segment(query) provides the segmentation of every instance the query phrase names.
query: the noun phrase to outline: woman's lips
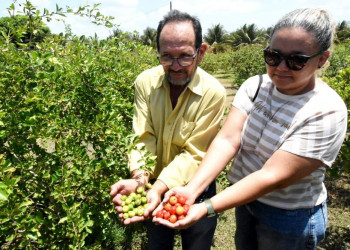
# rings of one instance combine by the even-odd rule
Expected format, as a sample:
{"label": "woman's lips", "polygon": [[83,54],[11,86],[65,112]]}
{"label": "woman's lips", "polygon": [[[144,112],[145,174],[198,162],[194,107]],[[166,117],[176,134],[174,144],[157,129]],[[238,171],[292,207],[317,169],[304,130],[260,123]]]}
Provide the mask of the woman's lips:
{"label": "woman's lips", "polygon": [[283,79],[281,80],[286,79],[290,79],[291,77],[292,76],[284,75],[276,75],[274,76],[278,78],[279,79]]}

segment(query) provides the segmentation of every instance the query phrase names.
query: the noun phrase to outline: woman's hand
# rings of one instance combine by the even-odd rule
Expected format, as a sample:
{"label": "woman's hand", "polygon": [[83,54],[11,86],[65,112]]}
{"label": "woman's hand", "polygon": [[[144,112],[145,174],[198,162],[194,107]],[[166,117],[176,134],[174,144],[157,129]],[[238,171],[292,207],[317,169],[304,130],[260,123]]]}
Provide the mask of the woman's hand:
{"label": "woman's hand", "polygon": [[165,219],[154,217],[152,221],[158,224],[161,224],[170,228],[175,229],[186,229],[193,225],[194,224],[199,220],[204,217],[207,213],[207,209],[204,203],[203,201],[202,203],[191,205],[189,210],[187,214],[183,219],[179,220],[177,220],[174,224],[169,221]]}
{"label": "woman's hand", "polygon": [[186,204],[192,205],[197,197],[195,197],[192,191],[187,187],[176,187],[172,189],[171,189],[165,193],[162,203],[164,203],[168,202],[169,198],[172,196],[181,196],[185,198],[186,200]]}
{"label": "woman's hand", "polygon": [[[172,189],[165,193],[163,201],[159,205],[153,212],[153,222],[164,225],[170,227],[168,228],[181,229],[188,228],[196,222],[201,218],[206,215],[207,211],[206,207],[204,203],[192,205],[194,204],[196,198],[191,190],[187,187],[177,187]],[[178,220],[177,222],[173,223],[165,219],[156,217],[158,211],[163,210],[164,206],[169,200],[171,196],[181,196],[186,199],[186,204],[190,206],[190,208],[183,220]]]}

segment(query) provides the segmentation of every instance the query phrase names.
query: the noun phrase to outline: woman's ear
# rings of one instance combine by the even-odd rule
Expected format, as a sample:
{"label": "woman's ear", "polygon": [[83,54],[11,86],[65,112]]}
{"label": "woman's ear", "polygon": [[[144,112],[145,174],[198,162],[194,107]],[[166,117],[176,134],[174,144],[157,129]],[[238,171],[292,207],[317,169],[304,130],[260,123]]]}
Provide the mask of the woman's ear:
{"label": "woman's ear", "polygon": [[319,59],[318,68],[321,68],[326,62],[330,55],[330,51],[328,50],[323,53],[321,55]]}

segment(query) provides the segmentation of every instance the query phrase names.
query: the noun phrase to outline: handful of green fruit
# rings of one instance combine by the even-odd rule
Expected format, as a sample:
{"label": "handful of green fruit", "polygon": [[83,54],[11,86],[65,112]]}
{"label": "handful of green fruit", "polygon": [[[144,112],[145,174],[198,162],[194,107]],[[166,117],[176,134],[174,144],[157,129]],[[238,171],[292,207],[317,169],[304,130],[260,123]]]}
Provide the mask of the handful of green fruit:
{"label": "handful of green fruit", "polygon": [[122,204],[121,203],[122,209],[122,215],[124,219],[131,218],[135,216],[142,216],[144,213],[145,208],[148,206],[147,199],[146,197],[147,193],[146,191],[147,190],[151,188],[152,186],[149,182],[146,186],[146,190],[143,187],[141,186],[136,189],[136,192],[133,192],[128,195],[123,195],[121,196]]}

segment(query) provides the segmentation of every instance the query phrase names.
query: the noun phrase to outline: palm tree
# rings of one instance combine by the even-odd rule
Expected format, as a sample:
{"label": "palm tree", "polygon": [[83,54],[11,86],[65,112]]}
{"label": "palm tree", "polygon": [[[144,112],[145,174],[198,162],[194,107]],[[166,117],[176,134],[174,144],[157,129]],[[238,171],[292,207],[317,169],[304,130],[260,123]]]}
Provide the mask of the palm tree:
{"label": "palm tree", "polygon": [[156,48],[156,37],[157,33],[156,29],[148,27],[144,30],[142,37],[141,35],[141,39],[144,45],[146,45],[150,46],[154,48]]}
{"label": "palm tree", "polygon": [[336,30],[336,41],[338,42],[342,42],[350,38],[350,22],[348,22],[344,20],[337,25]]}
{"label": "palm tree", "polygon": [[230,34],[229,43],[233,45],[235,47],[248,44],[257,44],[255,43],[263,44],[265,43],[268,36],[265,30],[259,30],[256,26],[255,24],[249,24],[251,25],[244,24],[241,28],[234,32]]}
{"label": "palm tree", "polygon": [[117,28],[115,29],[113,29],[112,34],[108,37],[112,38],[113,37],[118,37],[118,38],[124,35],[122,34],[124,33],[121,29]]}
{"label": "palm tree", "polygon": [[224,29],[223,25],[219,24],[215,25],[213,25],[212,28],[209,28],[208,31],[207,35],[204,36],[204,40],[210,45],[211,45],[214,43],[223,43],[225,39],[224,39],[226,32]]}
{"label": "palm tree", "polygon": [[122,42],[128,42],[132,41],[136,42],[140,42],[140,38],[138,32],[134,31],[135,32],[126,32],[118,28],[117,28],[113,30],[112,33],[107,39],[117,38],[116,41],[117,43]]}

